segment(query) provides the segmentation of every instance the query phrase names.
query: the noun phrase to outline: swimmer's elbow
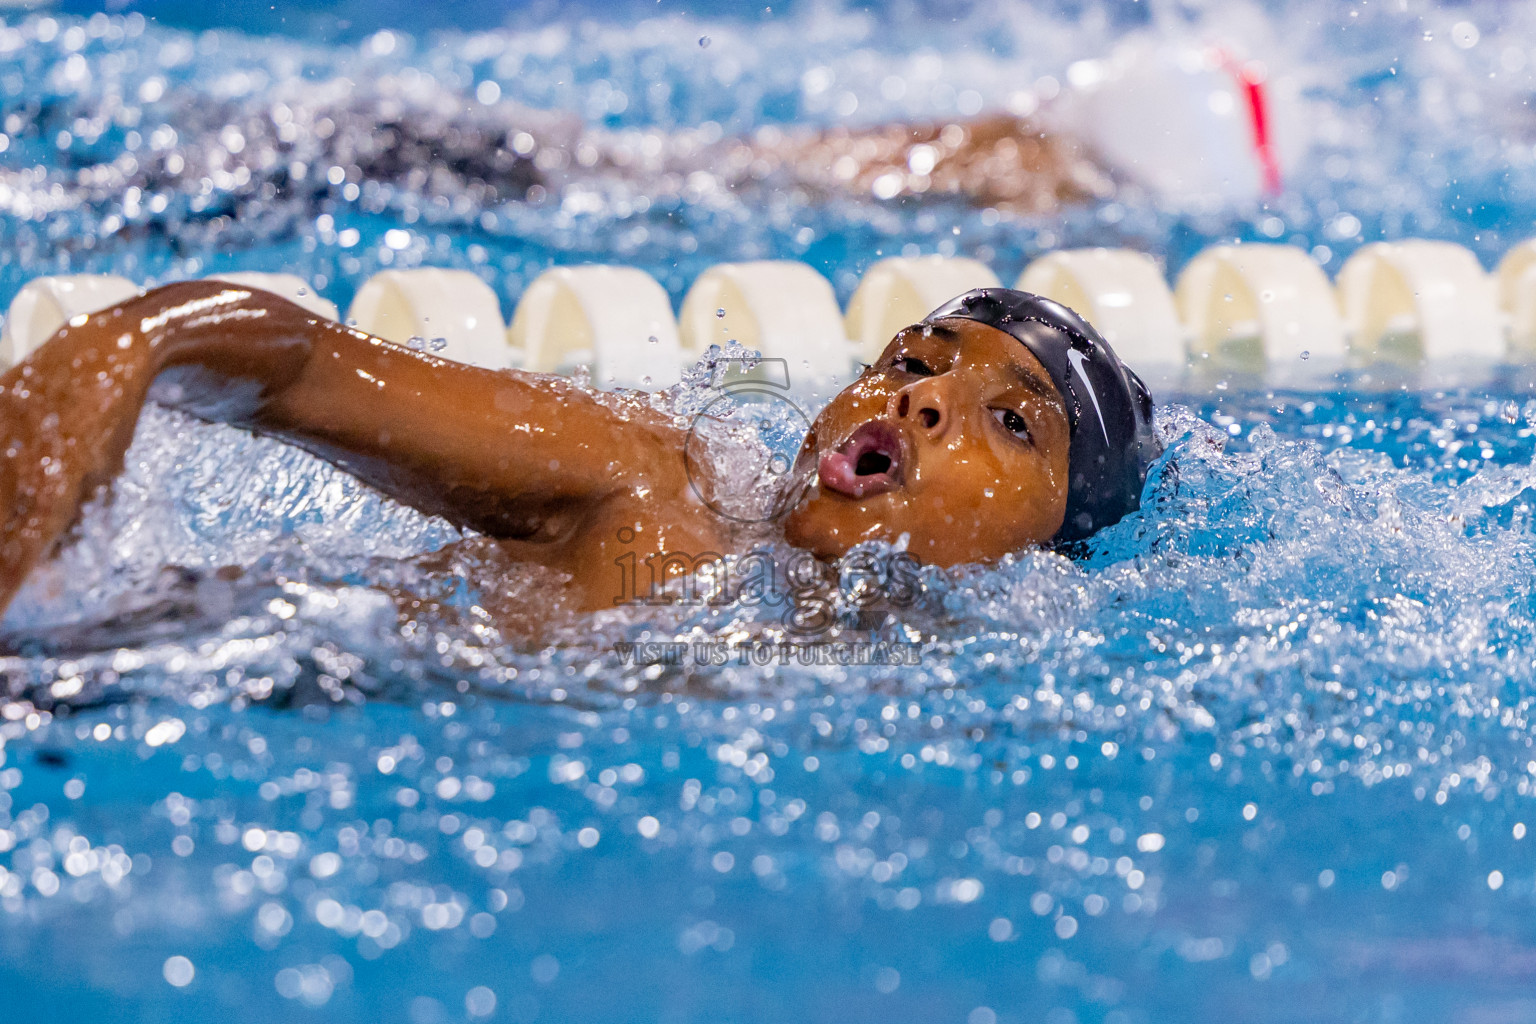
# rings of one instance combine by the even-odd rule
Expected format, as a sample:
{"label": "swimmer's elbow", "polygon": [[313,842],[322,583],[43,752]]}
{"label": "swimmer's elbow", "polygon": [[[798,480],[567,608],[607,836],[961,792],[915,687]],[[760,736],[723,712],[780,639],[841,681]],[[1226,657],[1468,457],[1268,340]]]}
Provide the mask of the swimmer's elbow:
{"label": "swimmer's elbow", "polygon": [[152,354],[153,400],[207,419],[238,424],[251,422],[268,402],[301,379],[328,324],[283,298],[253,289],[233,289],[210,282],[188,282],[151,291],[136,301],[128,312],[137,316],[140,340]]}

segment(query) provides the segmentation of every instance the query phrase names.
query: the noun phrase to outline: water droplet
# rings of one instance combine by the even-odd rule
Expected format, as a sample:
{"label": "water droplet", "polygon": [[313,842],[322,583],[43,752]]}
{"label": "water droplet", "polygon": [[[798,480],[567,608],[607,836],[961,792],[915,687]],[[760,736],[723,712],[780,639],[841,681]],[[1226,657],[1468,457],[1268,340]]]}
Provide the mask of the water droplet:
{"label": "water droplet", "polygon": [[1303,350],[1300,354],[1300,358],[1304,361],[1310,358],[1310,350]]}
{"label": "water droplet", "polygon": [[195,975],[195,967],[188,957],[175,954],[164,962],[162,970],[165,980],[174,987],[185,987],[191,983]]}
{"label": "water droplet", "polygon": [[659,339],[656,335],[652,335],[647,338],[649,344],[656,345],[654,344],[659,344]]}
{"label": "water droplet", "polygon": [[711,44],[711,39],[708,35],[700,37],[699,42],[699,46],[702,48],[706,48]]}
{"label": "water droplet", "polygon": [[726,314],[725,308],[718,308],[716,311],[717,318],[723,319]]}

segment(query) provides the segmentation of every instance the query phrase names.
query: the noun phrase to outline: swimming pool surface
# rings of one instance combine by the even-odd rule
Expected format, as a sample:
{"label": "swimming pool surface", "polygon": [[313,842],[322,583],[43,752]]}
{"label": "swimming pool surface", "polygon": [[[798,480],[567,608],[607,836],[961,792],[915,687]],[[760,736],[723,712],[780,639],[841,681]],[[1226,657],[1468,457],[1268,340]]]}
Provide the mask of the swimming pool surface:
{"label": "swimming pool surface", "polygon": [[[386,502],[305,454],[155,408],[147,411],[115,493],[7,613],[0,716],[0,1019],[736,1022],[1536,1021],[1536,733],[1536,404],[1523,373],[1508,370],[1476,386],[1346,375],[1304,390],[1212,376],[1163,389],[1159,426],[1168,442],[1138,514],[1099,536],[1081,563],[1037,551],[981,571],[925,574],[926,596],[903,616],[848,631],[916,651],[916,665],[633,666],[615,643],[780,637],[770,613],[714,608],[615,611],[537,651],[501,645],[477,623],[475,605],[538,583],[511,567],[480,567],[485,593],[404,560],[459,538],[448,525]],[[489,198],[446,164],[435,179],[352,180],[318,162],[362,151],[382,112],[429,140],[519,102],[614,131],[928,117],[1007,107],[1144,23],[1093,3],[1004,6],[942,19],[810,5],[744,16],[705,7],[615,20],[532,11],[517,28],[412,36],[387,19],[332,37],[211,31],[122,12],[11,14],[0,31],[0,301],[41,273],[113,271],[145,282],[238,269],[296,271],[341,304],[376,269],[425,263],[477,269],[510,302],[547,265],[600,259],[643,266],[678,296],[709,263],[768,256],[809,260],[846,296],[879,254],[943,252],[980,256],[1007,278],[1044,247],[1133,243],[1181,262],[1216,239],[1277,239],[1305,245],[1331,270],[1364,241],[1413,235],[1455,239],[1490,262],[1533,229],[1536,193],[1529,109],[1533,16],[1488,4],[1444,8],[1300,1],[1190,15],[1189,27],[1268,36],[1272,63],[1308,74],[1320,138],[1287,195],[1267,208],[1177,210],[1130,189],[1099,205],[1030,221],[938,202],[904,205],[700,191],[653,204],[620,181],[581,187],[545,204]],[[402,629],[386,587],[432,590],[447,610]]]}

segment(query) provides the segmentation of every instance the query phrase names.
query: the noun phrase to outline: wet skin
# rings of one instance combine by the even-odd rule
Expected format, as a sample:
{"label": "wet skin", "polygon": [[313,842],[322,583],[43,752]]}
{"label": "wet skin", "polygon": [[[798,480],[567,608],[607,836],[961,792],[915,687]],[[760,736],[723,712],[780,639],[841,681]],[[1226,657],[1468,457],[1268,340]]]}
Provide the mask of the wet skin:
{"label": "wet skin", "polygon": [[[215,282],[189,282],[160,288],[66,328],[0,379],[0,611],[75,521],[81,506],[117,474],[146,399],[278,438],[312,452],[404,503],[487,535],[511,560],[539,565],[568,578],[567,591],[550,602],[589,611],[612,606],[621,595],[618,559],[683,552],[692,558],[736,550],[735,532],[695,493],[684,457],[685,431],[646,405],[593,394],[562,378],[517,371],[489,371],[415,352],[320,318],[274,295]],[[796,463],[803,492],[783,524],[788,542],[834,558],[862,540],[902,538],[919,559],[941,565],[987,560],[1052,537],[1064,516],[1069,434],[1061,400],[1034,356],[1001,331],[969,321],[947,320],[900,333],[875,365],[833,400],[817,419]]]}

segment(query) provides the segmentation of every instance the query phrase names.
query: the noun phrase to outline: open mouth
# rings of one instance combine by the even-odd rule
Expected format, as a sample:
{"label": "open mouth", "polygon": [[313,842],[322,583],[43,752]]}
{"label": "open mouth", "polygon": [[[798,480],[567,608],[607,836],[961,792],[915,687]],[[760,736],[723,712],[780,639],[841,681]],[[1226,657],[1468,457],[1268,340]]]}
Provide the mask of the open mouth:
{"label": "open mouth", "polygon": [[818,475],[821,485],[828,490],[856,499],[891,490],[899,486],[902,478],[902,447],[900,433],[890,424],[883,421],[871,421],[860,426],[837,450],[821,453],[818,462]]}

